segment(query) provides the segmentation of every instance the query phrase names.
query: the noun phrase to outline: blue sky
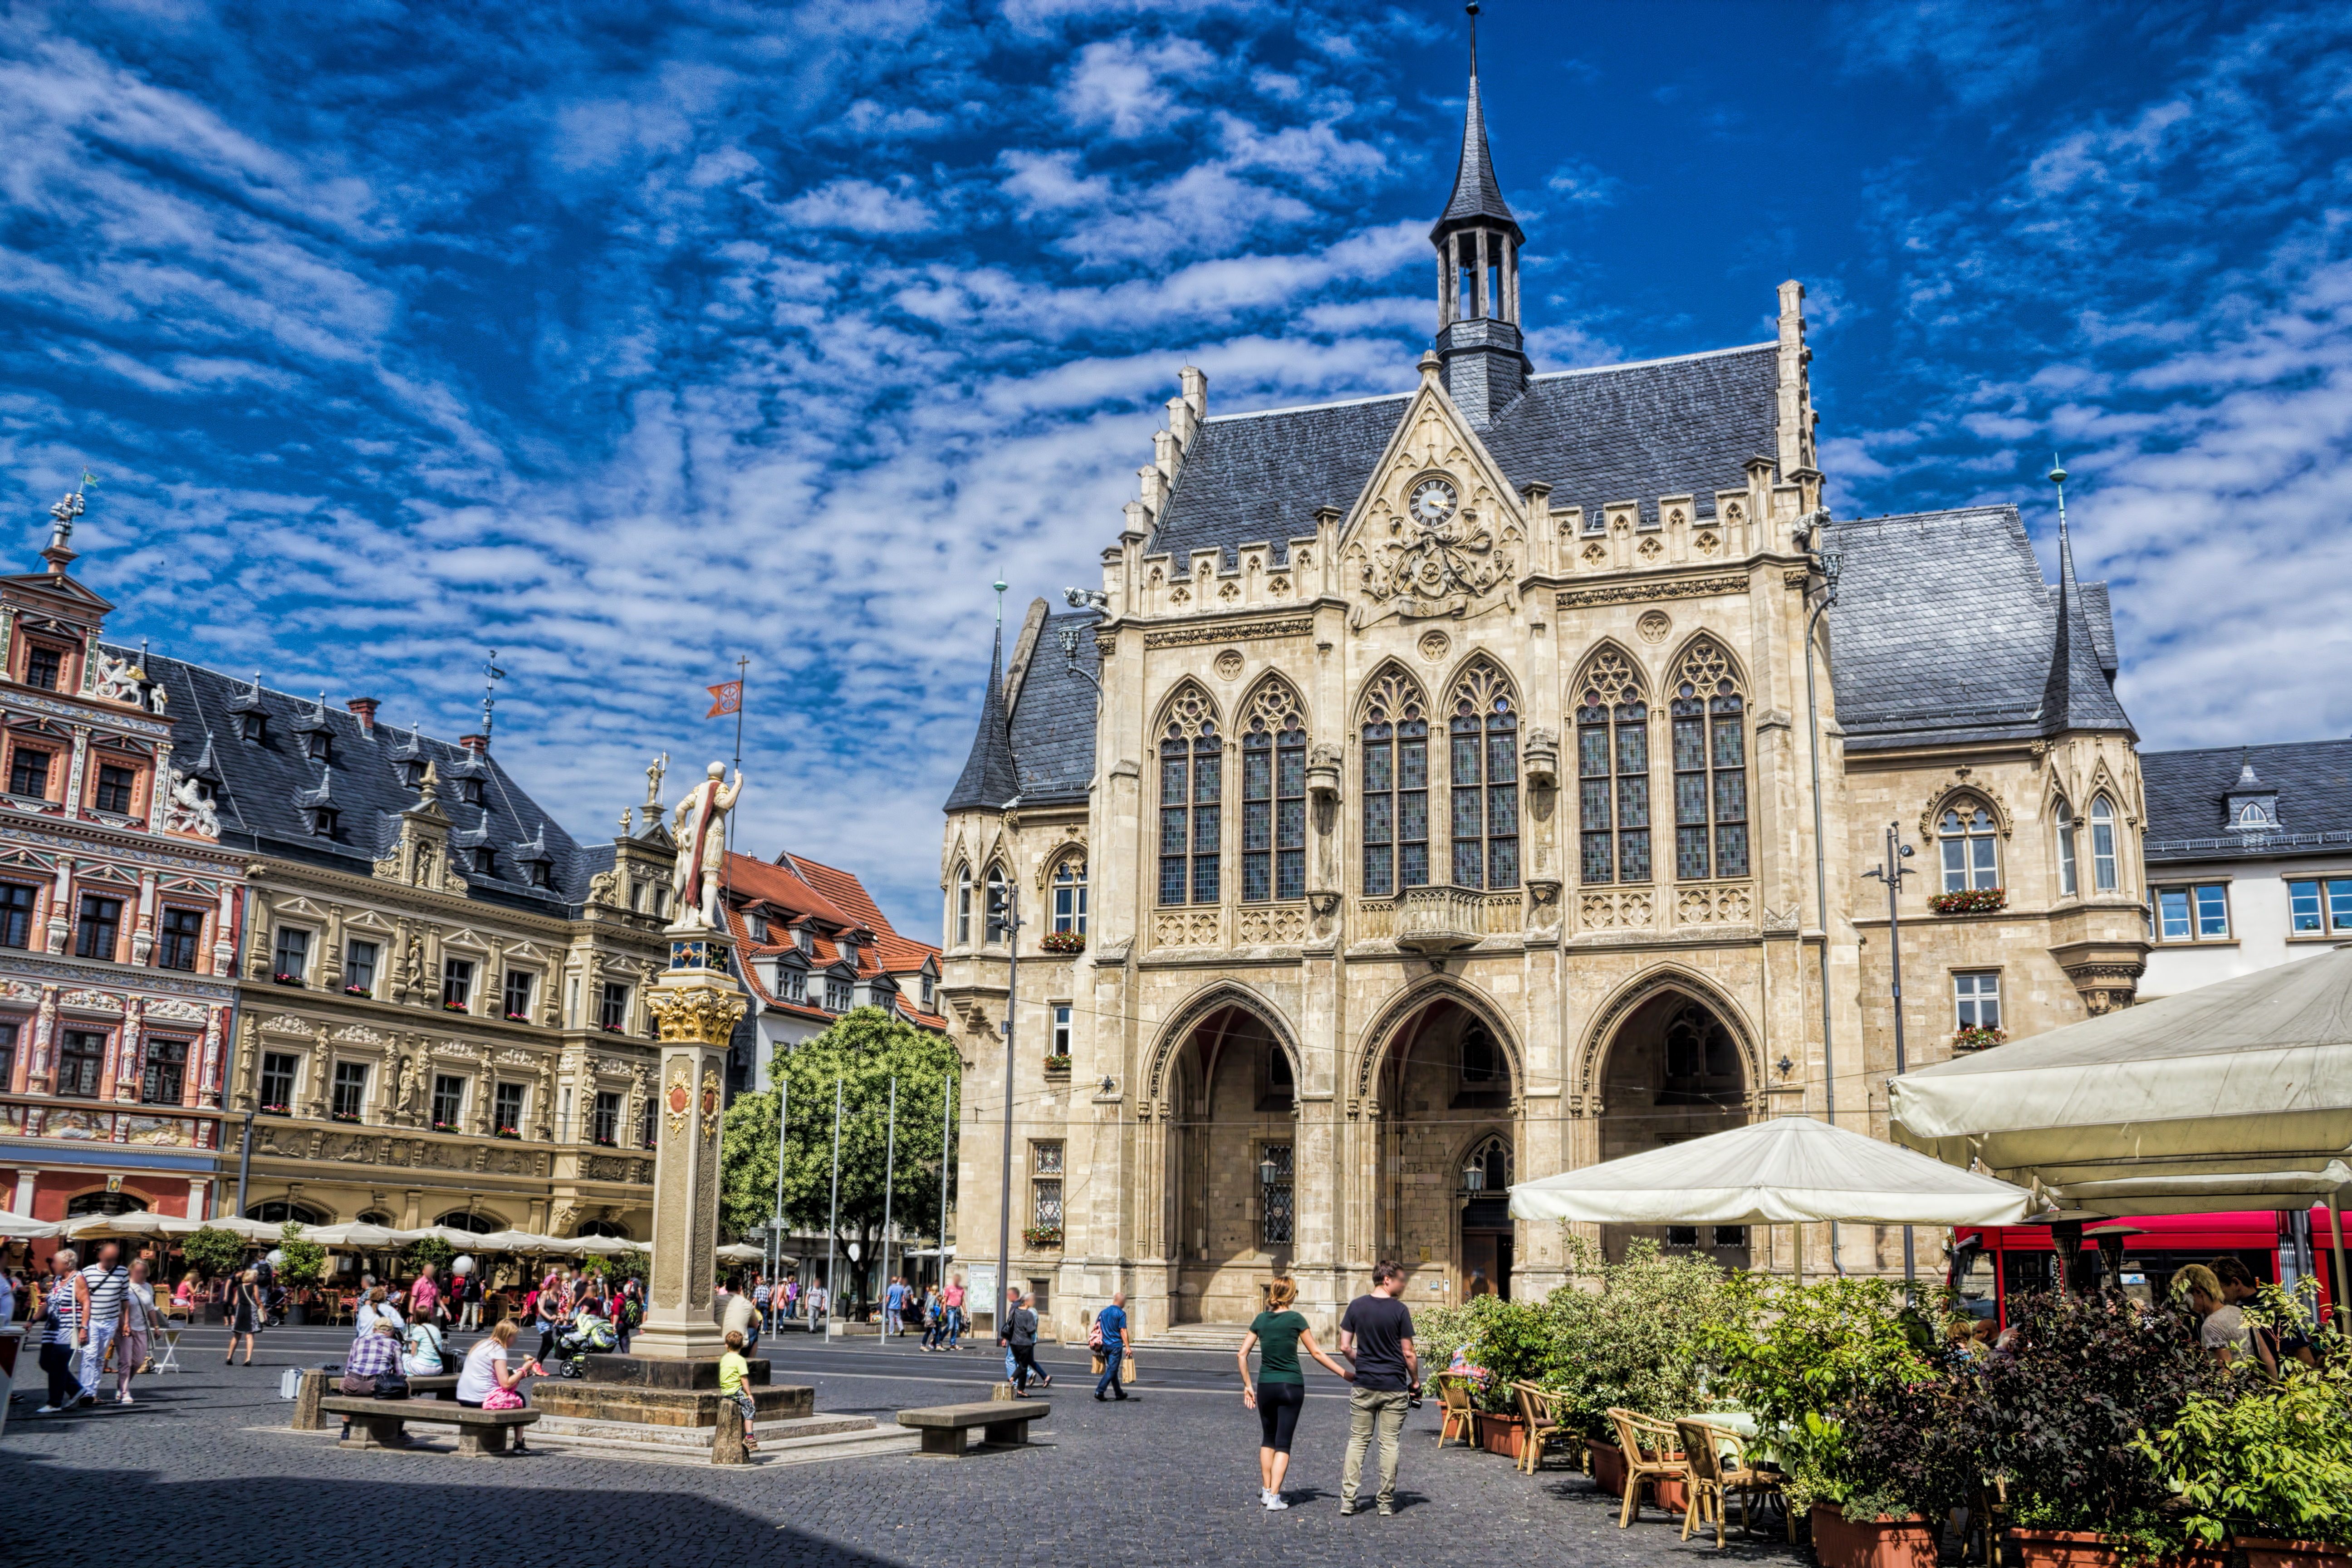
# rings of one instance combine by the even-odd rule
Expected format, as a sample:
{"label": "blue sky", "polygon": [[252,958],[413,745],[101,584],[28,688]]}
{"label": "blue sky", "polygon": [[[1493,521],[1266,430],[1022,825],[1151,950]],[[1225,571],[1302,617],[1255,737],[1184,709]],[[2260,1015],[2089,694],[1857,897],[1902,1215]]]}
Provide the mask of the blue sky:
{"label": "blue sky", "polygon": [[[689,765],[730,747],[699,692],[751,655],[749,848],[791,847],[863,869],[905,930],[935,935],[939,805],[969,743],[996,574],[1013,603],[1092,581],[1182,363],[1208,370],[1213,412],[1403,389],[1433,323],[1426,230],[1454,172],[1465,63],[1461,9],[1127,2],[349,5],[84,0],[0,11],[0,481],[29,565],[51,500],[85,462],[104,476],[77,541],[125,637],[454,733],[468,727],[486,648],[500,650],[499,754],[580,834],[607,831],[656,748]],[[2065,453],[2081,567],[2116,584],[2126,700],[2150,747],[2312,738],[2352,728],[2352,14],[2340,5],[1492,2],[1482,22],[1483,83],[1501,181],[1529,234],[1525,313],[1540,370],[1760,341],[1780,278],[1807,281],[1825,467],[1843,516],[2007,500],[2025,505],[2049,555],[2048,453]]]}

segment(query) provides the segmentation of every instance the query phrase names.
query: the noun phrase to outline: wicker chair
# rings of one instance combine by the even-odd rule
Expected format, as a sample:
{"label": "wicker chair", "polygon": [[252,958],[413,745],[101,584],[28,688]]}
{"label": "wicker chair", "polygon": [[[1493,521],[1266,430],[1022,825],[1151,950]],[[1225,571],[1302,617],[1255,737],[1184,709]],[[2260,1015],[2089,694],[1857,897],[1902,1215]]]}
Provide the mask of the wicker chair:
{"label": "wicker chair", "polygon": [[1533,1476],[1548,1447],[1570,1447],[1577,1436],[1560,1422],[1553,1407],[1552,1396],[1536,1384],[1519,1380],[1513,1386],[1525,1426],[1517,1468]]}
{"label": "wicker chair", "polygon": [[1440,1398],[1443,1418],[1437,1445],[1443,1447],[1451,1437],[1458,1435],[1465,1446],[1475,1446],[1475,1408],[1468,1377],[1461,1373],[1439,1373],[1432,1380]]}
{"label": "wicker chair", "polygon": [[[1742,1439],[1736,1434],[1699,1422],[1685,1420],[1675,1423],[1689,1467],[1691,1506],[1685,1513],[1683,1539],[1688,1540],[1694,1529],[1711,1521],[1715,1526],[1717,1550],[1725,1544],[1727,1496],[1737,1493],[1742,1501],[1743,1535],[1752,1535],[1756,1498],[1780,1493],[1780,1478],[1748,1465]],[[1784,1507],[1789,1542],[1795,1541],[1795,1517]]]}
{"label": "wicker chair", "polygon": [[[1688,1467],[1675,1447],[1679,1440],[1673,1426],[1622,1407],[1612,1407],[1607,1410],[1622,1450],[1626,1472],[1619,1527],[1627,1528],[1639,1511],[1642,1489],[1646,1484],[1667,1479],[1688,1479]],[[1665,1512],[1663,1503],[1653,1503]]]}

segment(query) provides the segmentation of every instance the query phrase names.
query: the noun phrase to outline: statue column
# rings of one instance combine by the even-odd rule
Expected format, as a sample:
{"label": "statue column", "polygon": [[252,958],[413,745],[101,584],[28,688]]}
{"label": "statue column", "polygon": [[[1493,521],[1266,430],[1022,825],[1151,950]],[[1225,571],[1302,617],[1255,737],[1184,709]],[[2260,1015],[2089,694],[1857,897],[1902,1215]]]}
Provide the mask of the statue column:
{"label": "statue column", "polygon": [[746,1011],[747,996],[727,967],[733,942],[726,933],[700,925],[689,909],[667,932],[671,958],[646,997],[659,1031],[658,1125],[648,1304],[644,1327],[632,1340],[632,1354],[655,1361],[715,1360],[723,1351],[721,1333],[712,1318],[719,1192],[724,1058],[734,1028]]}

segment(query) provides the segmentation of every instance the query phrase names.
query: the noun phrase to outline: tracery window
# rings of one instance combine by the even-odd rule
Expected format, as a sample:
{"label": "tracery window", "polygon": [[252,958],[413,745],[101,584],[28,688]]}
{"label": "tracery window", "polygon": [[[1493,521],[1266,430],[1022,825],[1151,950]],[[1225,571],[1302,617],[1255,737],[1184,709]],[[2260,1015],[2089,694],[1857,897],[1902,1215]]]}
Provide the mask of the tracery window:
{"label": "tracery window", "polygon": [[970,868],[965,864],[959,864],[956,873],[954,916],[955,944],[968,947],[971,939],[972,901],[972,881]]}
{"label": "tracery window", "polygon": [[1471,664],[1456,684],[1450,705],[1449,799],[1454,884],[1465,888],[1512,889],[1518,886],[1517,713],[1507,680],[1496,667],[1482,658]]}
{"label": "tracery window", "polygon": [[2073,897],[2078,894],[2076,825],[2067,803],[2062,798],[2054,804],[2053,816],[2061,896]]}
{"label": "tracery window", "polygon": [[1087,928],[1087,868],[1085,858],[1074,856],[1064,858],[1055,871],[1052,886],[1052,931],[1084,935]]}
{"label": "tracery window", "polygon": [[1998,888],[2000,884],[1998,864],[1997,825],[1988,806],[1971,798],[1963,797],[1948,804],[1938,820],[1942,863],[1942,891],[1952,892]]}
{"label": "tracery window", "polygon": [[1367,697],[1362,731],[1363,893],[1366,898],[1391,898],[1400,889],[1428,885],[1428,727],[1420,689],[1400,672],[1391,671],[1376,679]]}
{"label": "tracery window", "polygon": [[1578,689],[1577,741],[1581,845],[1580,879],[1585,883],[1646,882],[1652,879],[1646,707],[1638,673],[1621,652],[1604,647],[1591,662]]}
{"label": "tracery window", "polygon": [[1215,712],[1204,690],[1188,684],[1171,701],[1163,727],[1160,752],[1160,818],[1159,902],[1163,905],[1218,902],[1221,897],[1222,742]]}
{"label": "tracery window", "polygon": [[1297,693],[1284,682],[1267,682],[1252,698],[1243,721],[1243,901],[1303,899],[1306,834],[1305,765],[1307,737]]}
{"label": "tracery window", "polygon": [[1750,874],[1743,700],[1723,649],[1711,640],[1695,642],[1681,660],[1670,708],[1676,827],[1676,875],[1679,879],[1738,879]]}
{"label": "tracery window", "polygon": [[1007,934],[1001,924],[1010,914],[1007,880],[1003,866],[995,863],[989,868],[985,879],[983,914],[983,942],[992,943],[1004,940]]}
{"label": "tracery window", "polygon": [[2107,796],[2101,795],[2095,798],[2091,811],[2092,840],[2095,889],[2102,893],[2117,890],[2118,881],[2115,810]]}

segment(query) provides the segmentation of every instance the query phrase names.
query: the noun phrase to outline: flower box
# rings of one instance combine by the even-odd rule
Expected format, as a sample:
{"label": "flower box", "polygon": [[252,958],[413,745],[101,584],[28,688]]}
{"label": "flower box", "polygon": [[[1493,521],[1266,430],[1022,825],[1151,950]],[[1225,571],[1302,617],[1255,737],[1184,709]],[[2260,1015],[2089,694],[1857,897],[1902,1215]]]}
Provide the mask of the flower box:
{"label": "flower box", "polygon": [[1060,1226],[1032,1226],[1024,1228],[1023,1235],[1024,1245],[1034,1250],[1059,1249],[1063,1242],[1063,1232]]}
{"label": "flower box", "polygon": [[361,1122],[362,1119],[360,1113],[339,1112],[331,1112],[331,1120],[339,1122],[355,1124]]}
{"label": "flower box", "polygon": [[615,1024],[606,1024],[602,1026],[604,1032],[617,1034],[625,1033],[623,1026]]}
{"label": "flower box", "polygon": [[509,1012],[504,1015],[506,1020],[511,1022],[527,1023],[530,1022],[530,1016],[524,1013]]}
{"label": "flower box", "polygon": [[305,983],[299,975],[281,973],[272,974],[273,983],[281,985],[299,988],[304,986]]}
{"label": "flower box", "polygon": [[520,1140],[521,1135],[519,1129],[514,1127],[501,1127],[496,1130],[496,1136],[501,1139],[513,1140]]}
{"label": "flower box", "polygon": [[1526,1433],[1524,1417],[1517,1415],[1501,1415],[1481,1411],[1474,1413],[1475,1434],[1478,1446],[1486,1452],[1515,1459],[1520,1458]]}
{"label": "flower box", "polygon": [[1997,913],[2006,908],[2006,890],[2000,887],[1954,891],[1931,895],[1928,900],[1929,908],[1937,915],[1969,915]]}
{"label": "flower box", "polygon": [[291,1116],[290,1107],[284,1104],[265,1104],[257,1107],[259,1113],[281,1117]]}
{"label": "flower box", "polygon": [[372,990],[368,987],[354,985],[345,985],[342,994],[353,997],[372,999]]}
{"label": "flower box", "polygon": [[[2021,1568],[2119,1568],[2124,1557],[2120,1549],[2099,1532],[2034,1529],[2012,1529],[2006,1532],[2008,1540],[2017,1548]],[[2220,1548],[2198,1548],[2176,1557],[2157,1560],[2157,1568],[2227,1568],[2231,1554]]]}
{"label": "flower box", "polygon": [[1988,1048],[2004,1043],[2008,1037],[2005,1030],[1990,1025],[1959,1028],[1953,1037],[1953,1047],[1956,1051],[1971,1051]]}
{"label": "flower box", "polygon": [[1922,1516],[1852,1520],[1836,1505],[1816,1501],[1810,1513],[1812,1542],[1820,1568],[1937,1568],[1937,1539],[1932,1523]]}
{"label": "flower box", "polygon": [[1046,1073],[1067,1075],[1072,1069],[1072,1056],[1066,1054],[1046,1057],[1044,1061]]}
{"label": "flower box", "polygon": [[431,1123],[432,1130],[442,1132],[452,1133],[460,1133],[464,1129],[458,1124],[436,1121]]}
{"label": "flower box", "polygon": [[2236,1536],[2230,1544],[2245,1554],[2245,1568],[2352,1568],[2352,1548],[2340,1544],[2254,1537]]}
{"label": "flower box", "polygon": [[1040,941],[1040,948],[1045,954],[1072,955],[1084,952],[1087,938],[1080,932],[1066,931],[1048,932]]}
{"label": "flower box", "polygon": [[606,1138],[597,1138],[591,1141],[598,1147],[619,1147],[617,1140]]}
{"label": "flower box", "polygon": [[454,1013],[462,1014],[467,1013],[469,1009],[467,1004],[445,1001],[441,1005],[443,1010]]}

